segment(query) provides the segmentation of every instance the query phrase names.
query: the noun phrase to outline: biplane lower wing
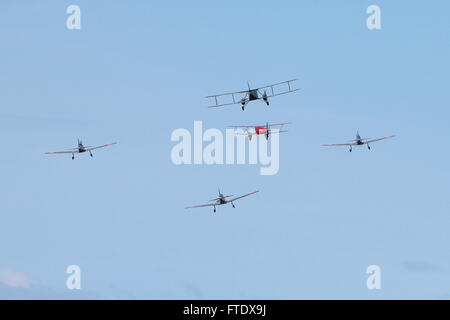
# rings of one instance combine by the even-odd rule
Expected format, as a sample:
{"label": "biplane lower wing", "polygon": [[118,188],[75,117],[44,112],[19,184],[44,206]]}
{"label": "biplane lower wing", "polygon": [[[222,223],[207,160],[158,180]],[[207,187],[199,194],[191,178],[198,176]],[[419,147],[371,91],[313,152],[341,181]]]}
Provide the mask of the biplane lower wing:
{"label": "biplane lower wing", "polygon": [[[293,89],[288,91],[277,93],[271,94],[267,94],[267,98],[278,96],[294,92],[301,90],[299,89]],[[259,99],[263,99],[261,98],[263,97],[259,98]]]}
{"label": "biplane lower wing", "polygon": [[217,107],[228,106],[232,105],[241,104],[241,102],[239,101],[235,102],[233,102],[229,103],[221,104],[211,105],[207,107],[209,108],[213,108]]}

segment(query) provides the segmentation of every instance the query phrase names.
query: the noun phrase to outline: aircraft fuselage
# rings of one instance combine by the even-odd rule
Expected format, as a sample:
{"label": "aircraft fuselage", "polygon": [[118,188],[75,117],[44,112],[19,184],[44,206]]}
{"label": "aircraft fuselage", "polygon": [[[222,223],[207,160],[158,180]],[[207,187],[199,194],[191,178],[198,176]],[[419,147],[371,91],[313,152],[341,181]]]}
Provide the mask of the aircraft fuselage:
{"label": "aircraft fuselage", "polygon": [[249,96],[249,101],[251,101],[258,100],[259,98],[258,90],[254,89],[253,90],[249,90],[248,94]]}
{"label": "aircraft fuselage", "polygon": [[258,126],[256,127],[255,128],[255,133],[258,134],[264,134],[268,132],[270,130],[263,126]]}

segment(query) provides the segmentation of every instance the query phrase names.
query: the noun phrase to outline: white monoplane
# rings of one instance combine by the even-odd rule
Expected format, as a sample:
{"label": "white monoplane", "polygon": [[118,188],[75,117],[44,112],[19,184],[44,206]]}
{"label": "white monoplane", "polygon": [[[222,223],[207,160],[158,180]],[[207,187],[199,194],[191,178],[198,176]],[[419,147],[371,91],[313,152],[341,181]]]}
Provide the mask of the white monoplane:
{"label": "white monoplane", "polygon": [[213,203],[191,206],[185,208],[187,209],[192,208],[196,208],[213,206],[214,208],[214,212],[216,212],[216,206],[224,205],[228,203],[231,203],[233,208],[235,208],[234,201],[249,196],[258,192],[260,191],[256,191],[249,193],[245,194],[241,196],[227,200],[227,198],[233,197],[233,195],[229,195],[225,196],[221,193],[219,188],[218,192],[220,197],[214,199],[208,200],[210,201],[214,201]]}
{"label": "white monoplane", "polygon": [[81,140],[79,138],[78,140],[78,147],[67,151],[51,152],[46,152],[46,154],[72,154],[72,161],[74,158],[74,154],[89,152],[89,153],[91,157],[93,156],[92,151],[92,150],[101,148],[114,145],[116,142],[111,143],[99,146],[91,147],[93,146],[84,146]]}
{"label": "white monoplane", "polygon": [[380,138],[369,140],[372,138],[361,138],[359,134],[359,132],[357,132],[356,137],[357,138],[348,142],[350,143],[338,144],[326,144],[322,146],[346,146],[350,147],[348,151],[352,152],[352,146],[354,146],[367,145],[367,146],[369,150],[371,149],[369,144],[375,142],[395,137],[396,136],[387,136]]}

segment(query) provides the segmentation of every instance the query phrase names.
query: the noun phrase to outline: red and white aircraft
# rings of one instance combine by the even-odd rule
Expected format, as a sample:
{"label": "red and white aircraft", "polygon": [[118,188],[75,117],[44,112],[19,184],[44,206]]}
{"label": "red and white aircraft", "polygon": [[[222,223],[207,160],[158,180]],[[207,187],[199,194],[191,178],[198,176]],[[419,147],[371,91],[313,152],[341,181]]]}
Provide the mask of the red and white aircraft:
{"label": "red and white aircraft", "polygon": [[116,142],[103,145],[94,147],[89,146],[85,146],[83,145],[81,140],[79,138],[78,140],[78,147],[71,150],[66,151],[54,152],[46,152],[46,154],[72,154],[72,161],[74,158],[74,154],[77,153],[77,154],[80,153],[89,152],[91,157],[93,156],[91,151],[95,149],[97,149],[109,146],[116,144]]}
{"label": "red and white aircraft", "polygon": [[[270,134],[277,133],[288,132],[287,130],[283,130],[283,126],[291,123],[287,123],[269,124],[268,121],[265,125],[249,126],[229,126],[229,128],[231,128],[240,129],[238,128],[244,129],[245,132],[241,133],[237,133],[239,134],[243,134],[248,136],[249,140],[251,140],[253,135],[259,135],[264,134],[267,141],[269,138]],[[272,132],[271,127],[280,127],[280,130],[273,131]]]}
{"label": "red and white aircraft", "polygon": [[368,149],[370,150],[371,149],[369,144],[373,142],[379,141],[395,137],[396,136],[387,136],[380,138],[369,140],[372,138],[361,138],[359,134],[359,132],[357,132],[356,137],[356,139],[349,141],[351,143],[337,144],[326,144],[322,146],[349,146],[349,152],[352,152],[352,146],[367,145]]}

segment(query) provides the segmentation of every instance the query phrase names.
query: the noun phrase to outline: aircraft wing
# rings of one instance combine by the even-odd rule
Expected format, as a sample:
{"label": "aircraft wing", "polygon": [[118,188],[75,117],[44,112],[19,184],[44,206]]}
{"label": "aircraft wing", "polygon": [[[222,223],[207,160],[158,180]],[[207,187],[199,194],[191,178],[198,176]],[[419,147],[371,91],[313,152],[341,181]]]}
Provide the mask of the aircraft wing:
{"label": "aircraft wing", "polygon": [[113,143],[107,144],[99,146],[94,147],[86,148],[86,151],[90,151],[96,149],[105,147],[115,145],[113,144],[118,144],[115,142]]}
{"label": "aircraft wing", "polygon": [[279,86],[285,84],[289,84],[297,80],[298,79],[292,79],[290,80],[289,80],[273,84],[258,88],[257,89],[257,90],[262,89],[274,87]]}
{"label": "aircraft wing", "polygon": [[52,152],[47,152],[44,154],[74,154],[79,153],[78,148],[77,150],[69,151]]}
{"label": "aircraft wing", "polygon": [[353,146],[358,144],[355,143],[348,143],[344,144],[325,144],[322,146]]}
{"label": "aircraft wing", "polygon": [[[267,97],[272,97],[297,91],[300,89],[293,89],[290,84],[298,79],[293,79],[291,80],[285,81],[266,86],[255,89],[259,91],[265,89],[271,89],[269,90],[265,90],[267,95]],[[282,89],[282,91],[276,92],[278,91],[273,88],[278,88],[284,85],[285,85],[285,88]]]}
{"label": "aircraft wing", "polygon": [[228,106],[238,104],[240,104],[240,101],[235,101],[237,102],[233,102],[221,104],[211,105],[207,107],[209,108],[213,108],[217,107]]}
{"label": "aircraft wing", "polygon": [[206,96],[206,98],[213,98],[217,97],[226,96],[237,94],[239,94],[248,93],[249,91],[250,90],[245,90],[243,91],[239,91],[226,93],[218,94],[214,95]]}
{"label": "aircraft wing", "polygon": [[270,134],[274,134],[288,132],[288,130],[280,130],[276,131],[271,131]]}
{"label": "aircraft wing", "polygon": [[[243,91],[240,91],[215,95],[208,96],[205,98],[214,98],[214,100],[215,104],[208,106],[208,108],[218,107],[232,105],[241,103],[241,99],[245,99],[249,91],[247,90]],[[220,103],[218,97],[223,97],[225,96],[230,96],[232,100],[232,102],[230,102]],[[239,94],[244,94],[246,95],[242,98],[237,97],[234,95],[241,95]]]}
{"label": "aircraft wing", "polygon": [[238,197],[228,200],[228,202],[230,202],[246,197],[256,193],[260,191],[253,191],[255,192],[248,193]]}
{"label": "aircraft wing", "polygon": [[[249,128],[262,127],[266,127],[266,124],[262,124],[260,125],[250,125],[232,126],[227,126],[230,128]],[[269,127],[274,126],[281,126],[289,124],[291,124],[290,122],[288,123],[280,123],[274,124],[268,123]]]}
{"label": "aircraft wing", "polygon": [[290,121],[289,123],[285,123],[271,124],[269,122],[269,126],[281,126],[289,124],[291,124]]}
{"label": "aircraft wing", "polygon": [[247,128],[248,129],[249,128],[253,128],[257,126],[227,126],[230,128]]}
{"label": "aircraft wing", "polygon": [[367,141],[364,142],[364,144],[366,144],[378,141],[387,139],[395,137],[396,136],[388,136],[380,138]]}
{"label": "aircraft wing", "polygon": [[204,204],[202,205],[198,205],[185,207],[186,209],[191,208],[196,208],[205,207],[214,206],[217,204]]}
{"label": "aircraft wing", "polygon": [[272,93],[268,92],[267,95],[268,98],[277,96],[290,93],[295,92],[301,90],[299,89],[289,89],[289,90],[282,92],[276,93]]}

